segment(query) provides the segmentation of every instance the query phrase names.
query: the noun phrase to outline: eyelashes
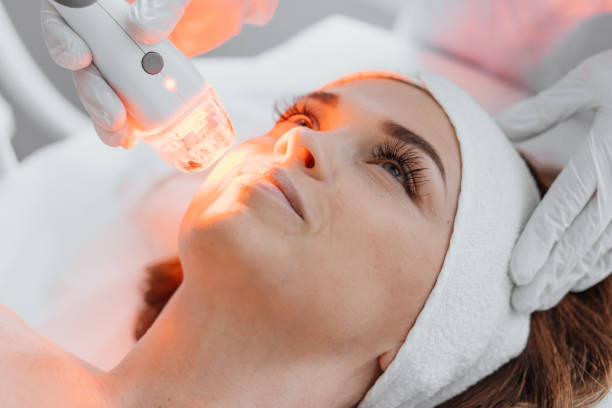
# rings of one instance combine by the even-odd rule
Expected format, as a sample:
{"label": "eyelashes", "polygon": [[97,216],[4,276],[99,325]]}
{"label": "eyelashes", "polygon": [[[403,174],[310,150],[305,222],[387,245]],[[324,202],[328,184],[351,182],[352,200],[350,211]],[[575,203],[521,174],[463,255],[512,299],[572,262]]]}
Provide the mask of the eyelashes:
{"label": "eyelashes", "polygon": [[[410,198],[415,199],[420,196],[419,191],[420,187],[428,181],[425,174],[427,168],[419,165],[423,162],[423,158],[416,147],[399,140],[389,138],[374,146],[369,154],[368,163],[380,165],[401,184]],[[298,97],[294,97],[290,102],[280,101],[274,104],[275,120],[276,125],[285,122],[289,122],[315,130],[319,130],[319,123],[317,110],[309,105],[308,102]]]}
{"label": "eyelashes", "polygon": [[277,124],[284,122],[292,122],[301,126],[309,127],[314,130],[319,130],[319,120],[314,108],[311,106],[301,98],[297,97],[293,97],[290,101],[279,101],[274,104],[275,122]]}
{"label": "eyelashes", "polygon": [[[397,140],[387,140],[375,146],[370,153],[371,160],[380,165],[391,164],[397,167],[398,172],[392,174],[402,185],[408,195],[412,198],[419,198],[419,187],[428,181],[423,171],[428,169],[419,165],[423,160],[417,149]],[[382,166],[388,169],[388,166]]]}

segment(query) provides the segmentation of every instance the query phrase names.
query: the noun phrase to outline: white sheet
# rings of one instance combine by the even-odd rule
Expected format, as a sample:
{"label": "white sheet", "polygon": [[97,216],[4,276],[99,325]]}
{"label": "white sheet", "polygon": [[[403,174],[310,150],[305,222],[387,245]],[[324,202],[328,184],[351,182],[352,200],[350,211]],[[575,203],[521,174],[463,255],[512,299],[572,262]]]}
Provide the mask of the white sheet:
{"label": "white sheet", "polygon": [[[184,210],[204,176],[177,174],[142,144],[130,152],[108,148],[100,143],[92,130],[87,136],[72,138],[45,148],[27,159],[18,173],[0,181],[0,301],[11,307],[49,338],[84,359],[104,369],[112,367],[131,348],[134,320],[141,301],[140,291],[145,264],[175,253],[178,223]],[[321,22],[274,49],[254,58],[200,59],[198,66],[209,81],[214,85],[229,111],[241,140],[268,130],[272,123],[272,103],[280,96],[306,92],[350,71],[371,68],[415,70],[423,63],[451,77],[468,90],[493,113],[522,97],[523,93],[474,69],[398,41],[390,32],[343,17],[332,17]]]}

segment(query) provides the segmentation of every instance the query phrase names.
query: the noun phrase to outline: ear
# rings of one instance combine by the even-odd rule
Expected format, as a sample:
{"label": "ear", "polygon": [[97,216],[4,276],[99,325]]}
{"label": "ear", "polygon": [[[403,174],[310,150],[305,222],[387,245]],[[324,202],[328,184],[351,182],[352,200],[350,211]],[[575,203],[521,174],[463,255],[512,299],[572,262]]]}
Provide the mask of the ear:
{"label": "ear", "polygon": [[395,345],[391,349],[379,356],[378,360],[380,369],[381,369],[384,373],[391,362],[392,362],[400,348],[403,343]]}

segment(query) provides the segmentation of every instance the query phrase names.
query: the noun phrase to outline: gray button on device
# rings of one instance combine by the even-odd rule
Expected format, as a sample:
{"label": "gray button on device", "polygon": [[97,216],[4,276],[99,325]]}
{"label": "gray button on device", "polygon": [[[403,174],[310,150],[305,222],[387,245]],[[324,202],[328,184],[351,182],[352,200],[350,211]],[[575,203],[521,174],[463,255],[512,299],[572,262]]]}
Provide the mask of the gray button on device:
{"label": "gray button on device", "polygon": [[145,71],[151,75],[155,75],[161,72],[164,66],[164,62],[163,58],[159,53],[155,52],[147,52],[142,59],[142,66]]}

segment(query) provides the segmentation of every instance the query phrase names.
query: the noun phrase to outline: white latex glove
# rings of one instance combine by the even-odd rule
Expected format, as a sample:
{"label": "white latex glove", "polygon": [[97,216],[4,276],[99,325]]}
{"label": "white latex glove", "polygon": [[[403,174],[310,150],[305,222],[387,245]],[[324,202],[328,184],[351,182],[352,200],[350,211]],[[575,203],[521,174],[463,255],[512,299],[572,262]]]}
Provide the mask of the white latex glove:
{"label": "white latex glove", "polygon": [[[263,25],[273,16],[278,0],[136,0],[131,5],[128,30],[133,37],[144,43],[153,44],[168,38],[188,57],[203,53],[216,47],[239,33],[244,23]],[[43,35],[51,57],[59,65],[74,72],[74,80],[80,99],[93,121],[97,132],[104,143],[111,146],[123,146],[127,148],[135,145],[137,141],[133,133],[134,125],[120,99],[101,76],[98,70],[92,64],[92,54],[85,42],[68,26],[47,0],[42,0],[41,17]]]}
{"label": "white latex glove", "polygon": [[567,292],[586,290],[606,278],[612,271],[612,49],[587,59],[552,87],[502,112],[497,119],[499,125],[512,141],[519,141],[535,136],[577,113],[586,110],[595,110],[595,118],[585,142],[572,157],[532,215],[519,239],[512,255],[511,276],[517,286],[514,290],[512,302],[515,309],[525,312],[548,309],[556,305]]}

